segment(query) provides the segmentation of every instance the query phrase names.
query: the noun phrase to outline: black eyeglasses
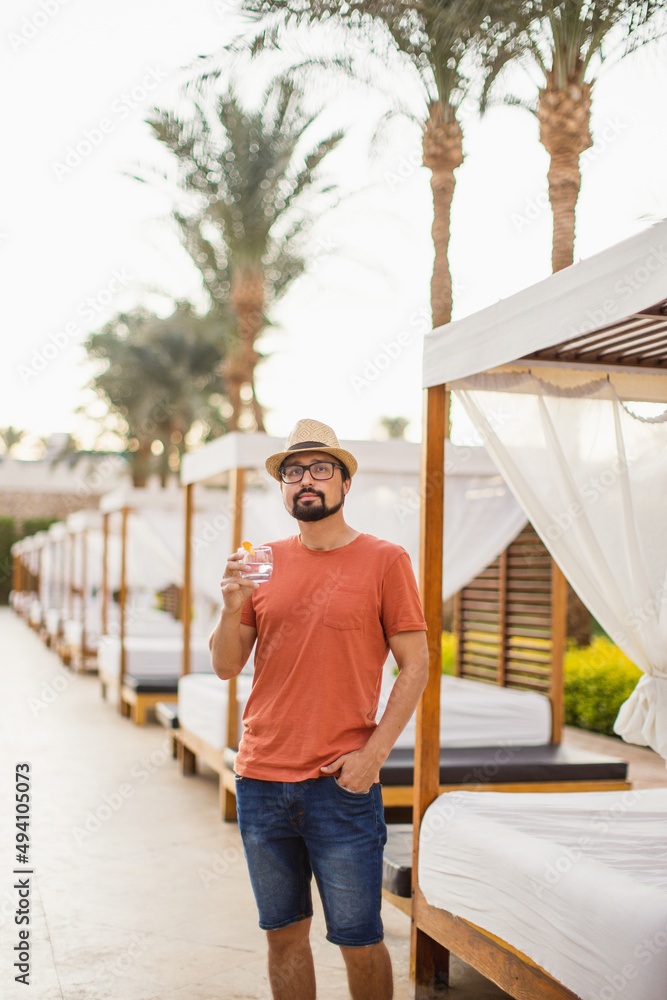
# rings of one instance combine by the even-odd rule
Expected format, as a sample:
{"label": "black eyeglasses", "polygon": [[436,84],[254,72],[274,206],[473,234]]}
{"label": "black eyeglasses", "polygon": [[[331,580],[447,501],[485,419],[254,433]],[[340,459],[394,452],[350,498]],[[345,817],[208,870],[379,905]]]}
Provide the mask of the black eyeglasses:
{"label": "black eyeglasses", "polygon": [[316,462],[309,465],[290,465],[282,467],[279,471],[282,481],[287,484],[295,484],[301,481],[305,472],[308,471],[313,479],[321,481],[331,479],[336,468],[342,469],[341,465],[331,462]]}

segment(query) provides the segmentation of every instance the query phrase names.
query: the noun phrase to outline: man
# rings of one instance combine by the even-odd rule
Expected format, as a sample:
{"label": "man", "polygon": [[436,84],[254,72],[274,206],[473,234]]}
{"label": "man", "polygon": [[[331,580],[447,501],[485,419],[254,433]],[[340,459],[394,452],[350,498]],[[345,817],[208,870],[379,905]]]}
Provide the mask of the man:
{"label": "man", "polygon": [[[284,506],[299,523],[300,534],[273,543],[274,567],[270,581],[260,584],[240,577],[241,552],[230,555],[222,583],[223,609],[210,641],[214,671],[224,680],[239,674],[257,640],[253,686],[244,715],[244,731],[235,765],[239,825],[262,928],[267,931],[270,981],[274,1000],[314,1000],[315,978],[309,935],[312,913],[310,882],[314,873],[322,899],[329,940],[341,947],[353,1000],[392,1000],[392,970],[380,919],[383,844],[387,840],[378,773],[402,729],[411,717],[428,678],[428,659],[423,614],[409,557],[402,547],[356,531],[343,518],[343,504],[358,466],[353,454],[341,448],[331,427],[313,420],[300,420],[290,435],[284,450],[265,461],[268,472],[280,482]],[[375,723],[383,665],[390,648],[400,670],[382,719]]]}

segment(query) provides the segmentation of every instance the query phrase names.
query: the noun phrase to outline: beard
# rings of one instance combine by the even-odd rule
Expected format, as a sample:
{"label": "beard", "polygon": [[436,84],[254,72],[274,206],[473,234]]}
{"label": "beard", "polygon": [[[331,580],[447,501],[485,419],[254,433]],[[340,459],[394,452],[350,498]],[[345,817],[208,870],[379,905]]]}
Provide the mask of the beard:
{"label": "beard", "polygon": [[[291,509],[288,508],[288,512],[298,521],[311,522],[322,520],[338,512],[343,507],[345,496],[341,490],[341,500],[336,504],[327,507],[324,494],[310,486],[308,489],[301,490],[294,498]],[[319,498],[320,502],[312,501],[306,504],[299,503],[299,497],[306,493],[315,493]]]}

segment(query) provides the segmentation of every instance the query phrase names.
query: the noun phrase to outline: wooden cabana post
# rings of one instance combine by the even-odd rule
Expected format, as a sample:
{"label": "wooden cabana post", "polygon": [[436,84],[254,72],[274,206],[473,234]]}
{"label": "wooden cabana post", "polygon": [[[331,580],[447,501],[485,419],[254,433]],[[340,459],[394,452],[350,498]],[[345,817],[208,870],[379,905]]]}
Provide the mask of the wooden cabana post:
{"label": "wooden cabana post", "polygon": [[[243,509],[246,475],[246,469],[236,467],[230,471],[230,498],[232,506],[233,519],[232,524],[232,551],[234,552],[241,546],[243,529]],[[228,746],[233,749],[237,749],[239,737],[238,728],[237,677],[233,677],[228,682],[227,717]]]}
{"label": "wooden cabana post", "polygon": [[74,535],[70,530],[67,535],[68,542],[69,564],[69,577],[68,600],[68,617],[72,619],[74,612],[75,580],[75,558]]}
{"label": "wooden cabana post", "polygon": [[551,640],[550,701],[552,709],[552,726],[551,743],[556,744],[561,743],[563,727],[565,723],[564,702],[564,662],[566,639],[567,599],[567,580],[557,563],[552,558],[551,577]]}
{"label": "wooden cabana post", "polygon": [[190,673],[191,661],[191,648],[190,644],[191,632],[192,575],[192,535],[193,501],[194,484],[189,483],[184,486],[184,498],[185,502],[184,515],[184,527],[185,531],[184,546],[184,563],[183,586],[181,604],[183,635],[182,676]]}
{"label": "wooden cabana post", "polygon": [[62,632],[67,602],[67,588],[66,584],[67,566],[66,535],[64,532],[62,536],[59,540],[59,554],[60,574],[58,592],[59,590],[59,596],[58,602],[59,620],[57,639],[61,632]]}
{"label": "wooden cabana post", "polygon": [[81,533],[81,558],[82,562],[81,571],[81,658],[80,669],[85,671],[86,665],[86,637],[87,589],[87,560],[88,538],[87,529],[84,527]]}
{"label": "wooden cabana post", "polygon": [[421,473],[420,538],[420,592],[428,630],[427,637],[429,652],[429,678],[417,710],[414,767],[412,890],[412,905],[410,977],[414,987],[416,1000],[429,996],[432,989],[448,981],[448,952],[418,926],[419,902],[416,898],[420,825],[426,810],[439,793],[440,748],[439,744],[440,710],[443,558],[444,526],[444,456],[449,417],[449,395],[444,384],[427,389],[424,395],[424,410]]}
{"label": "wooden cabana post", "polygon": [[125,635],[126,619],[127,579],[127,529],[129,509],[125,504],[121,512],[121,558],[120,581],[119,608],[120,658],[119,683],[119,711],[125,715],[125,707],[122,696],[122,691],[126,665]]}
{"label": "wooden cabana post", "polygon": [[109,543],[109,512],[104,512],[102,521],[103,529],[103,545],[102,568],[102,596],[101,619],[101,634],[106,636],[108,629],[108,565]]}

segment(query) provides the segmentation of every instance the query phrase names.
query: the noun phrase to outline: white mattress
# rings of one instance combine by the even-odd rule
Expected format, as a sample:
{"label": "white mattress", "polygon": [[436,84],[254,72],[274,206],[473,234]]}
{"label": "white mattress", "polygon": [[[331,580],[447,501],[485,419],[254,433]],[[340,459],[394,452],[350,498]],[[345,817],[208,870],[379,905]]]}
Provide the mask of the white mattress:
{"label": "white mattress", "polygon": [[[528,692],[515,691],[455,678],[443,677],[441,704],[441,745],[451,747],[513,745],[538,745],[550,742],[551,713],[548,698]],[[216,678],[201,678],[185,677],[179,683],[178,713],[180,724],[217,749],[226,746],[227,684]],[[250,692],[252,661],[248,662],[239,678],[238,692],[240,720]],[[414,716],[397,741],[396,746],[414,747],[415,725]],[[378,719],[385,707],[394,679],[388,672],[383,684]]]}
{"label": "white mattress", "polygon": [[[125,673],[137,676],[156,675],[179,677],[182,669],[182,638],[170,637],[164,638],[140,636],[126,636],[125,641],[126,660]],[[116,636],[105,635],[100,638],[98,650],[98,670],[106,677],[118,676],[120,672],[120,639]],[[212,669],[207,638],[193,638],[191,642],[191,668],[192,672],[211,673]]]}
{"label": "white mattress", "polygon": [[[189,674],[181,678],[178,685],[178,717],[180,726],[199,737],[215,749],[223,749],[227,744],[227,701],[228,683],[215,676],[206,676]],[[241,674],[237,679],[238,720],[239,734],[243,732],[242,716],[252,685],[252,675]]]}
{"label": "white mattress", "polygon": [[59,631],[61,618],[59,609],[49,608],[46,610],[45,617],[46,627],[47,631],[50,636],[56,636]]}
{"label": "white mattress", "polygon": [[[83,626],[81,620],[67,619],[64,624],[64,638],[66,643],[77,648],[81,646]],[[97,646],[101,633],[102,622],[97,616],[86,618],[86,643],[88,648],[93,648]]]}
{"label": "white mattress", "polygon": [[521,951],[584,1000],[663,1000],[667,990],[667,789],[616,792],[527,794],[456,792],[443,794],[427,809],[420,836],[419,883],[428,902],[479,925]]}
{"label": "white mattress", "polygon": [[[546,696],[533,692],[512,689],[444,675],[441,680],[440,745],[444,747],[505,746],[521,746],[542,745],[551,742],[551,705]],[[385,668],[377,719],[381,718],[395,680],[390,669]],[[395,747],[415,747],[415,718],[414,714],[396,742]]]}

